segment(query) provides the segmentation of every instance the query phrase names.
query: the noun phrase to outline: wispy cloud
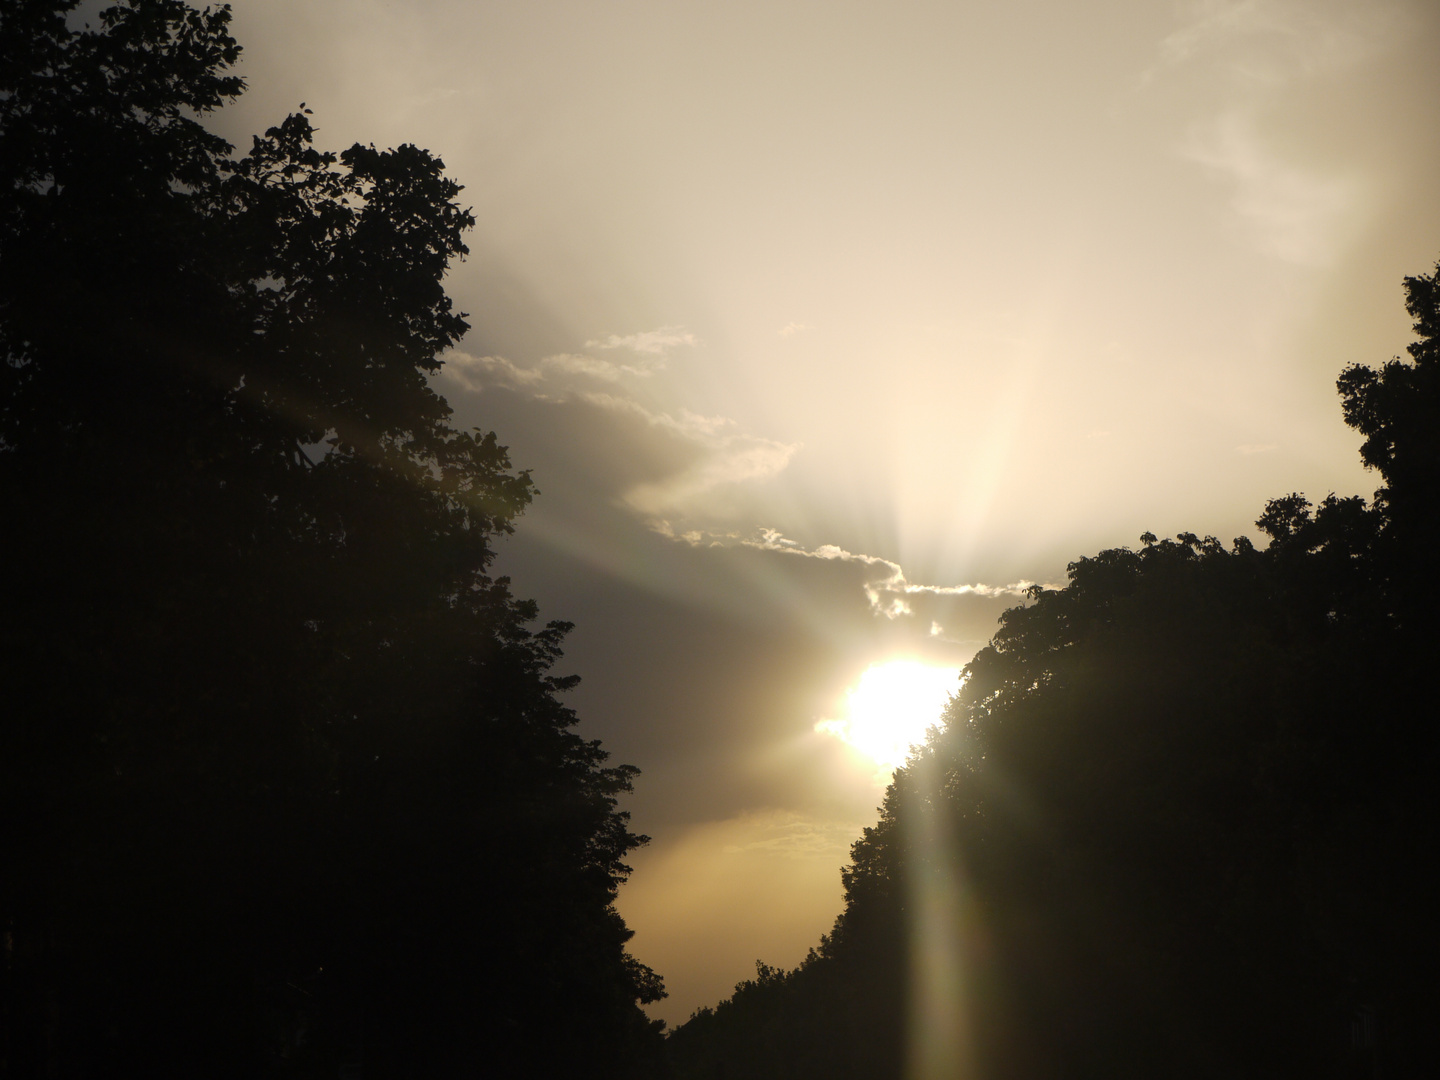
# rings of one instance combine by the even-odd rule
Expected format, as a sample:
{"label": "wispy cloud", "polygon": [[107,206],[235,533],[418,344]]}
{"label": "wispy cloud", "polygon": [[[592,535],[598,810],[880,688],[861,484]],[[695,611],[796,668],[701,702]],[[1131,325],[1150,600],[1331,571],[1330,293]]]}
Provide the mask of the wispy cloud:
{"label": "wispy cloud", "polygon": [[787,858],[813,858],[846,852],[853,841],[857,830],[853,824],[846,822],[815,821],[792,812],[779,811],[765,816],[749,815],[750,827],[743,842],[725,844],[722,849],[725,853],[764,852]]}
{"label": "wispy cloud", "polygon": [[800,446],[736,432],[725,432],[712,426],[716,419],[684,414],[679,419],[661,413],[651,421],[669,427],[705,448],[707,453],[685,470],[663,480],[637,485],[623,494],[622,501],[637,513],[652,518],[664,515],[703,515],[709,506],[712,496],[734,486],[769,479],[785,469]]}
{"label": "wispy cloud", "polygon": [[1404,22],[1402,5],[1385,0],[1360,5],[1344,0],[1202,0],[1188,5],[1183,23],[1158,44],[1155,64],[1141,76],[1142,86],[1184,80],[1186,101],[1200,103],[1191,122],[1179,124],[1182,135],[1175,148],[1181,156],[1202,167],[1228,188],[1235,222],[1254,247],[1285,262],[1313,266],[1333,265],[1360,230],[1381,179],[1367,175],[1364,161],[1333,157],[1327,162],[1314,157],[1319,144],[1312,138],[1309,155],[1296,153],[1291,113],[1321,82],[1375,57],[1396,39]]}
{"label": "wispy cloud", "polygon": [[778,332],[778,336],[787,338],[801,332],[814,329],[815,328],[806,323],[792,321],[781,328]]}
{"label": "wispy cloud", "polygon": [[[497,386],[522,390],[546,397],[580,388],[586,379],[615,384],[625,377],[648,378],[664,367],[663,356],[627,364],[578,353],[561,353],[544,357],[529,367],[521,366],[502,356],[474,356],[455,349],[446,354],[443,375],[466,390],[474,392]],[[583,382],[577,382],[570,376],[578,376]]]}
{"label": "wispy cloud", "polygon": [[611,334],[603,338],[587,341],[584,347],[599,350],[626,349],[641,354],[662,355],[676,346],[694,347],[699,344],[699,339],[692,333],[679,326],[664,326],[656,329],[624,335]]}
{"label": "wispy cloud", "polygon": [[442,376],[471,392],[480,392],[489,387],[501,386],[513,389],[534,388],[544,380],[544,374],[540,370],[521,368],[502,356],[476,356],[453,349],[445,355]]}
{"label": "wispy cloud", "polygon": [[1305,265],[1324,265],[1332,262],[1356,225],[1364,191],[1357,177],[1304,168],[1284,160],[1260,133],[1256,121],[1244,110],[1235,110],[1194,126],[1180,148],[1181,155],[1208,169],[1232,187],[1231,208],[1247,226],[1260,249],[1285,261]]}
{"label": "wispy cloud", "polygon": [[618,382],[623,376],[649,377],[664,366],[663,360],[637,364],[621,364],[583,354],[564,353],[545,357],[538,363],[542,369],[586,376],[608,382]]}
{"label": "wispy cloud", "polygon": [[[654,407],[625,390],[624,376],[647,376],[664,364],[656,351],[654,361],[624,364],[584,354],[553,354],[526,368],[500,356],[474,356],[454,350],[446,358],[445,376],[466,390],[479,391],[495,386],[551,403],[579,402],[667,432],[696,450],[668,476],[636,484],[620,492],[617,500],[665,537],[696,547],[737,547],[865,567],[862,587],[873,614],[892,620],[916,615],[916,601],[929,597],[1022,598],[1033,583],[1025,580],[1004,585],[974,584],[935,585],[912,582],[896,561],[828,544],[808,547],[772,528],[759,528],[750,533],[720,532],[675,523],[722,519],[739,489],[774,478],[788,467],[801,445],[746,433],[729,417],[700,414],[684,408],[669,410]],[[931,635],[940,636],[943,631],[938,622],[932,624]]]}
{"label": "wispy cloud", "polygon": [[1177,66],[1217,53],[1230,77],[1249,83],[1280,83],[1295,77],[1342,68],[1365,58],[1392,28],[1398,17],[1397,7],[1382,0],[1364,5],[1323,0],[1201,0],[1188,6],[1188,20],[1161,41],[1159,50],[1161,66]]}
{"label": "wispy cloud", "polygon": [[[809,548],[786,537],[774,528],[762,528],[749,535],[710,532],[696,529],[679,532],[669,520],[655,519],[649,523],[653,530],[669,538],[697,547],[742,547],[809,558],[858,564],[874,570],[875,574],[862,585],[873,614],[892,619],[915,614],[910,601],[914,597],[964,596],[1024,598],[1035,582],[1023,580],[1005,585],[974,584],[928,585],[909,581],[900,565],[892,560],[868,554],[851,552],[831,543]],[[932,623],[932,634],[939,634],[939,623]]]}
{"label": "wispy cloud", "polygon": [[654,410],[631,397],[607,392],[583,392],[575,395],[590,404],[610,411],[626,413],[639,418],[649,425],[664,428],[690,441],[715,443],[725,441],[728,432],[735,428],[735,422],[728,417],[702,415],[682,408],[675,414]]}
{"label": "wispy cloud", "polygon": [[[783,471],[800,446],[743,432],[730,417],[705,415],[683,408],[667,410],[654,407],[626,390],[625,378],[648,378],[664,367],[664,359],[648,339],[632,350],[649,354],[629,364],[577,353],[554,354],[526,368],[499,356],[474,356],[456,350],[447,354],[443,376],[469,392],[501,387],[532,399],[554,403],[581,402],[595,408],[627,416],[644,425],[665,430],[697,450],[668,476],[633,486],[619,495],[621,503],[643,517],[670,516],[710,518],[737,486],[765,480]],[[664,340],[694,343],[690,334],[672,334]]]}

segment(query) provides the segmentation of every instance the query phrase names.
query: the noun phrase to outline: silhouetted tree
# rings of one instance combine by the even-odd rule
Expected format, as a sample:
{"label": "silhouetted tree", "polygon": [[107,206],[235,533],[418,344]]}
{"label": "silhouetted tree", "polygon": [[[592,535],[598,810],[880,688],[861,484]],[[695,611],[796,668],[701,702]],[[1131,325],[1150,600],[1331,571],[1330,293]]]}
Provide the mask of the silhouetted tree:
{"label": "silhouetted tree", "polygon": [[764,978],[676,1030],[667,1045],[678,1076],[900,1077],[915,1058],[924,984],[914,956],[945,944],[926,935],[927,882],[948,881],[960,997],[945,1003],[968,1066],[985,1076],[1426,1076],[1438,1066],[1435,911],[1440,909],[1436,712],[1430,672],[1437,643],[1428,557],[1440,495],[1437,275],[1405,279],[1418,339],[1407,362],[1347,370],[1338,381],[1347,421],[1367,436],[1363,456],[1386,480],[1374,503],[1331,495],[1315,507],[1298,494],[1271,501],[1257,523],[1269,546],[1184,534],[1075,561],[1063,590],[1032,589],[1029,604],[1006,611],[993,641],[974,658],[938,732],[895,775],[877,824],[856,843],[844,875],[846,907],[821,949],[795,971]]}
{"label": "silhouetted tree", "polygon": [[413,146],[317,151],[306,114],[291,115],[239,157],[199,121],[241,91],[227,9],[197,11],[176,0],[127,0],[80,26],[73,1],[15,0],[0,11],[0,473],[6,516],[1,534],[0,915],[6,929],[3,1075],[328,1075],[363,1058],[366,1075],[425,1075],[485,1065],[507,1075],[612,1075],[656,1034],[636,1005],[662,993],[658,978],[624,952],[628,932],[611,904],[637,838],[615,805],[635,773],[571,731],[576,717],[556,697],[575,681],[550,675],[566,624],[531,630],[537,611],[488,574],[493,546],[535,492],[491,434],[457,431],[428,378],[468,325],[443,291],[443,277],[472,221],[438,158]]}
{"label": "silhouetted tree", "polygon": [[1417,339],[1409,348],[1410,360],[1395,358],[1377,370],[1355,364],[1344,371],[1338,381],[1346,422],[1366,437],[1361,449],[1362,461],[1380,473],[1385,483],[1376,494],[1376,503],[1386,519],[1384,565],[1392,615],[1414,633],[1415,644],[1430,639],[1436,591],[1430,569],[1430,553],[1440,516],[1440,349],[1440,287],[1435,274],[1405,278],[1406,309],[1413,318]]}

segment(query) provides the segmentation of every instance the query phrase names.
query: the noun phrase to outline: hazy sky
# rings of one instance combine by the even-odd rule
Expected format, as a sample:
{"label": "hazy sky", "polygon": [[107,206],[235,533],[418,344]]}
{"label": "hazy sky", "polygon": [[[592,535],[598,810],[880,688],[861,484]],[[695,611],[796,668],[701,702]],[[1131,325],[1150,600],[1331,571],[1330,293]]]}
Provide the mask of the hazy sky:
{"label": "hazy sky", "polygon": [[1440,6],[1431,1],[878,3],[234,0],[249,92],[217,125],[238,145],[306,101],[325,145],[418,143],[442,155],[479,221],[448,288],[475,326],[438,381],[463,424],[495,429],[543,493],[502,550],[499,568],[549,616],[577,622],[566,656],[585,733],[641,769],[633,825],[652,836],[620,898],[638,956],[666,976],[672,997],[651,1011],[673,1022],[724,995],[759,959],[793,966],[840,911],[839,865],[883,794],[874,763],[816,725],[843,723],[867,667],[901,657],[955,669],[983,643],[1026,582],[1062,582],[1068,560],[1155,533],[1246,534],[1269,496],[1372,490],[1336,404],[1333,379],[1347,362],[1382,363],[1409,342],[1399,282],[1440,257]]}

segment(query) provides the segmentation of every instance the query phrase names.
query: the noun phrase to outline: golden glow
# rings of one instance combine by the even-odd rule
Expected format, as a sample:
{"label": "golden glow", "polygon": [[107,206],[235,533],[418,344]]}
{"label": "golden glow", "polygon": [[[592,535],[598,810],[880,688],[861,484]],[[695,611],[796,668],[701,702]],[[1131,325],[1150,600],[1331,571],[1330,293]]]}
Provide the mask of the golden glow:
{"label": "golden glow", "polygon": [[800,963],[822,928],[829,926],[843,906],[842,883],[836,868],[847,861],[848,849],[867,821],[826,820],[783,810],[770,810],[674,829],[664,842],[642,848],[626,859],[636,871],[620,893],[616,904],[628,925],[636,929],[630,951],[663,972],[671,996],[646,1008],[650,1016],[676,1026],[684,1022],[699,1003],[711,1005],[728,996],[739,981],[753,976],[756,958],[788,969]]}
{"label": "golden glow", "polygon": [[958,687],[959,672],[956,668],[934,666],[911,660],[894,660],[870,666],[846,693],[846,713],[843,718],[816,722],[815,731],[835,736],[870,758],[886,774],[904,763],[912,746],[923,741],[928,728],[938,723],[948,698]]}

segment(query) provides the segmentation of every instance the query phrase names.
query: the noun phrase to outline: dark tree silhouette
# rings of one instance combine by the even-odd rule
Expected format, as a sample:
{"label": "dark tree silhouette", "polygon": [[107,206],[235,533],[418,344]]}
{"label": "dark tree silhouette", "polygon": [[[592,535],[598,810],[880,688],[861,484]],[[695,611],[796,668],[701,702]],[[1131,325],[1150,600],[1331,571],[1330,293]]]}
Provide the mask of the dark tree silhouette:
{"label": "dark tree silhouette", "polygon": [[1440,341],[1440,287],[1434,274],[1405,278],[1406,307],[1413,320],[1418,340],[1409,347],[1410,360],[1394,359],[1377,370],[1358,365],[1347,368],[1338,381],[1346,422],[1366,437],[1361,449],[1362,461],[1381,474],[1385,484],[1376,494],[1376,504],[1386,517],[1384,565],[1392,616],[1404,627],[1415,632],[1409,639],[1417,646],[1432,639],[1433,612],[1437,594],[1429,558],[1440,517]]}
{"label": "dark tree silhouette", "polygon": [[1338,381],[1347,421],[1367,437],[1362,455],[1386,480],[1374,503],[1331,495],[1315,507],[1298,494],[1271,501],[1257,523],[1269,545],[1184,535],[1076,560],[1063,590],[1033,589],[1029,604],[1006,611],[994,640],[971,661],[941,729],[894,777],[877,824],[854,845],[844,911],[818,951],[792,973],[768,973],[676,1030],[667,1044],[677,1077],[899,1077],[924,1056],[926,1033],[913,1025],[927,1003],[918,955],[944,947],[923,916],[930,882],[950,882],[953,955],[964,992],[943,1004],[968,1068],[985,1077],[1117,1076],[1316,1077],[1425,1076],[1438,1068],[1435,910],[1440,910],[1436,711],[1430,673],[1437,643],[1428,557],[1440,495],[1439,268],[1404,283],[1418,338],[1409,361],[1347,369]]}
{"label": "dark tree silhouette", "polygon": [[73,1],[15,0],[0,10],[0,471],[6,522],[0,530],[0,687],[0,919],[5,923],[3,1076],[337,1074],[427,1076],[484,1066],[505,1075],[614,1075],[656,1036],[637,1005],[663,993],[655,975],[624,952],[628,932],[611,904],[637,838],[615,805],[635,773],[571,731],[576,717],[556,696],[575,681],[551,675],[566,624],[531,630],[537,611],[488,574],[494,547],[535,492],[491,434],[457,431],[428,378],[468,325],[443,291],[443,277],[472,221],[438,158],[414,146],[317,151],[306,113],[293,114],[238,157],[200,121],[241,91],[227,8],[199,12],[176,0],[127,0],[80,25]]}

